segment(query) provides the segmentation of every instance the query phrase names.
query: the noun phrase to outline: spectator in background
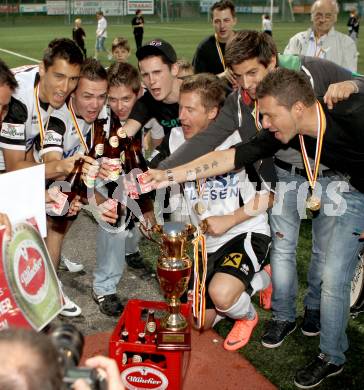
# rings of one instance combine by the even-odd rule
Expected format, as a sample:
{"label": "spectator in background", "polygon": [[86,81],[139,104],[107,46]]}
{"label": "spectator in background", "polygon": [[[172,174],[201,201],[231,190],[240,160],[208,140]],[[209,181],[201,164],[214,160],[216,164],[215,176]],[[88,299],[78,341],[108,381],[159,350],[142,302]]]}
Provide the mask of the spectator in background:
{"label": "spectator in background", "polygon": [[73,39],[83,52],[85,59],[87,56],[87,52],[85,46],[84,38],[86,37],[86,34],[83,28],[81,27],[82,21],[80,18],[76,18],[74,22],[74,27],[72,31],[72,35]]}
{"label": "spectator in background", "polygon": [[104,16],[102,11],[98,11],[97,13],[96,11],[96,18],[98,22],[96,32],[96,38],[95,57],[97,60],[99,52],[106,52],[108,56],[108,59],[112,60],[112,56],[111,54],[105,47],[105,41],[107,37],[107,21],[105,17]]}
{"label": "spectator in background", "polygon": [[359,30],[359,18],[356,10],[354,9],[352,10],[351,10],[349,18],[347,23],[348,29],[348,35],[354,40],[355,44],[357,41]]}
{"label": "spectator in background", "polygon": [[336,0],[317,0],[312,4],[311,13],[312,26],[306,31],[300,32],[293,36],[284,50],[284,54],[298,54],[317,57],[324,58],[352,71],[357,71],[357,49],[355,43],[346,35],[340,32],[336,31],[334,26],[337,20],[339,9]]}
{"label": "spectator in background", "polygon": [[233,74],[230,69],[226,67],[224,57],[226,44],[232,39],[235,33],[233,29],[237,21],[235,14],[235,6],[230,0],[222,0],[213,4],[210,9],[212,22],[215,33],[204,39],[197,48],[192,63],[194,67],[195,73],[201,73],[203,72],[212,73],[228,81],[232,87],[235,85],[236,81]]}
{"label": "spectator in background", "polygon": [[130,45],[127,39],[123,37],[116,37],[112,42],[112,55],[114,59],[117,63],[127,63],[130,55]]}
{"label": "spectator in background", "polygon": [[131,23],[133,28],[133,32],[135,40],[136,46],[137,51],[142,45],[144,30],[144,19],[142,15],[142,11],[139,9],[135,11],[135,17],[133,18]]}
{"label": "spectator in background", "polygon": [[262,17],[262,31],[272,36],[272,22],[269,15],[268,14],[264,14]]}

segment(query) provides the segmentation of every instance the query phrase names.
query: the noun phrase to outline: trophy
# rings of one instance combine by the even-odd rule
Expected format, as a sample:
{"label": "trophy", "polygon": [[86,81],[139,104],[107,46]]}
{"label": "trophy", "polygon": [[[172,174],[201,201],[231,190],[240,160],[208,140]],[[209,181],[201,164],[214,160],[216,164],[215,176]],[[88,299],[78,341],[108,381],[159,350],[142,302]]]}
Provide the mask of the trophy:
{"label": "trophy", "polygon": [[[168,311],[160,322],[161,328],[157,333],[157,343],[159,349],[190,349],[190,334],[188,330],[188,323],[180,310],[181,303],[179,298],[181,297],[187,288],[191,273],[192,263],[186,252],[189,236],[197,230],[193,225],[176,222],[168,222],[163,225],[155,225],[150,229],[145,229],[141,230],[146,238],[158,244],[161,252],[157,262],[157,274],[160,285],[167,300],[168,306]],[[158,239],[152,237],[153,232]]]}

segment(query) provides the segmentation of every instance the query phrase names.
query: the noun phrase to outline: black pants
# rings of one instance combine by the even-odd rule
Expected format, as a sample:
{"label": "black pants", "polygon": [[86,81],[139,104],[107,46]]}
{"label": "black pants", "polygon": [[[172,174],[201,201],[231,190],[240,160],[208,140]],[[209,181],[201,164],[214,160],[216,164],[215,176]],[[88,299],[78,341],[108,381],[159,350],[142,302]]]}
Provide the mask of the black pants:
{"label": "black pants", "polygon": [[137,51],[142,45],[143,37],[143,34],[134,34]]}

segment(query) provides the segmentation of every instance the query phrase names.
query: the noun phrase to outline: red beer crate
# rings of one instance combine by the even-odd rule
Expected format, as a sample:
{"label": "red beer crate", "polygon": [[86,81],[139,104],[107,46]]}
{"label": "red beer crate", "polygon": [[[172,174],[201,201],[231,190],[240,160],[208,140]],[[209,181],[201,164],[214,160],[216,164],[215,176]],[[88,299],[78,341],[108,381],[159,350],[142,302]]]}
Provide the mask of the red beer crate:
{"label": "red beer crate", "polygon": [[[185,374],[188,366],[190,355],[190,351],[182,350],[158,350],[155,336],[146,335],[145,343],[138,343],[138,334],[145,331],[147,318],[142,316],[149,310],[154,310],[156,323],[158,332],[160,316],[157,315],[167,310],[167,304],[162,302],[135,300],[129,300],[111,336],[109,343],[109,356],[116,360],[120,371],[122,380],[126,389],[133,390],[141,389],[176,390],[181,390]],[[190,304],[181,304],[181,312],[187,319],[189,316],[190,308]],[[122,340],[121,335],[123,331],[128,331],[128,341]]]}

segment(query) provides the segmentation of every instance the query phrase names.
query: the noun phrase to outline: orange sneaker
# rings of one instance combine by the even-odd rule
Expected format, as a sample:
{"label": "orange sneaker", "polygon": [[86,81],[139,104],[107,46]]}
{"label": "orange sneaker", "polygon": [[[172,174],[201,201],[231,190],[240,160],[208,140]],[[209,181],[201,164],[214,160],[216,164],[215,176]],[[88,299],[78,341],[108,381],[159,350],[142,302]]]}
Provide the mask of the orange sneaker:
{"label": "orange sneaker", "polygon": [[[267,288],[264,289],[260,291],[260,306],[262,307],[266,310],[270,310],[271,308],[272,288],[272,283],[270,283]],[[270,279],[272,275],[271,269],[271,266],[268,264],[262,269],[269,275]]]}
{"label": "orange sneaker", "polygon": [[235,320],[235,324],[226,338],[224,344],[224,348],[229,351],[234,351],[239,349],[245,346],[249,341],[253,330],[258,322],[258,315],[257,312],[253,320],[244,319],[240,320]]}

